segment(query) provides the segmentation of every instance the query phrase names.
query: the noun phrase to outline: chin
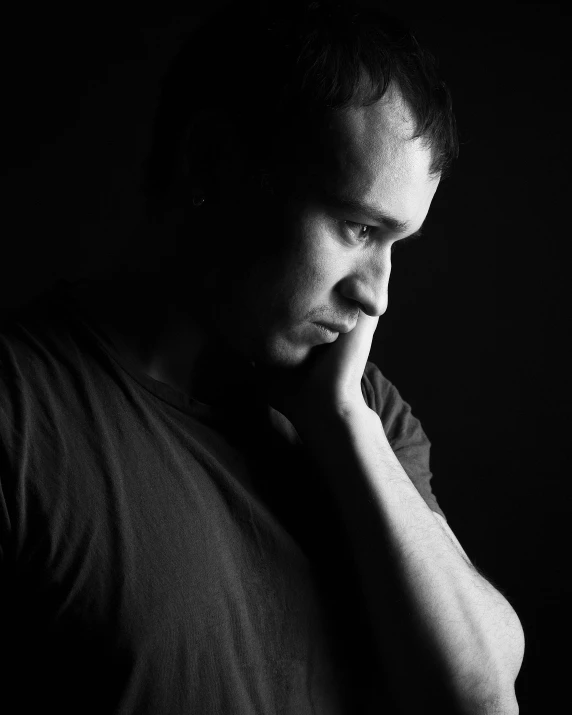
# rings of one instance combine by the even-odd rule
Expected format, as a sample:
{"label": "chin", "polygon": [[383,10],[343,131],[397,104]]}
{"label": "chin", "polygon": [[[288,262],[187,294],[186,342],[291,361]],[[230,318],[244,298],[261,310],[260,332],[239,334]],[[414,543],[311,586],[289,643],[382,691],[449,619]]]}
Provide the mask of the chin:
{"label": "chin", "polygon": [[298,367],[305,363],[309,356],[311,349],[310,345],[302,345],[293,343],[281,337],[267,342],[263,354],[259,356],[259,361],[269,367],[279,369],[293,369]]}

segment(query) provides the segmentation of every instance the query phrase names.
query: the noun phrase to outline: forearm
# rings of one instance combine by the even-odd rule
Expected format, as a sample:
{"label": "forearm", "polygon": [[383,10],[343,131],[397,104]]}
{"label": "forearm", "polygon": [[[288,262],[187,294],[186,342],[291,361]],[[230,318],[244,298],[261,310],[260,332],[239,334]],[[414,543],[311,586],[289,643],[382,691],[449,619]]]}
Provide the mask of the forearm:
{"label": "forearm", "polygon": [[304,440],[321,468],[327,483],[333,491],[346,527],[363,587],[376,644],[390,683],[396,684],[395,697],[405,713],[446,712],[512,714],[518,712],[513,685],[522,660],[523,636],[518,618],[504,597],[475,570],[425,503],[402,468],[387,441],[379,418],[369,409],[352,415],[332,419],[326,428]]}

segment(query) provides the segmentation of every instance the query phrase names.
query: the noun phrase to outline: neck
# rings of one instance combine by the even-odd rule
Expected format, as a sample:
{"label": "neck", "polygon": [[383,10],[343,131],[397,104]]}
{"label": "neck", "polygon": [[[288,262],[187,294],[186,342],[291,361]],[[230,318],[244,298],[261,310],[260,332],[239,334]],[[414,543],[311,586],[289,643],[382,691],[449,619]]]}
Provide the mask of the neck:
{"label": "neck", "polygon": [[248,361],[236,355],[210,332],[204,320],[186,306],[166,281],[158,280],[157,273],[149,276],[117,276],[111,282],[86,284],[78,290],[78,299],[118,353],[129,360],[137,369],[152,378],[207,404],[224,404],[234,395],[251,389],[254,371]]}

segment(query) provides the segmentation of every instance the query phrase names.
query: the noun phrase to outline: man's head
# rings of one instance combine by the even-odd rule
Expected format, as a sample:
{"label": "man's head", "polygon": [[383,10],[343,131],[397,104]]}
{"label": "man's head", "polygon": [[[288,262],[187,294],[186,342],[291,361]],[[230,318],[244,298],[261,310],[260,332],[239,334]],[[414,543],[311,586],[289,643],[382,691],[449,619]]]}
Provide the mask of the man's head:
{"label": "man's head", "polygon": [[431,61],[411,36],[374,11],[347,11],[326,3],[311,3],[305,11],[274,22],[258,14],[252,18],[226,16],[198,33],[210,43],[187,46],[167,78],[147,176],[148,203],[154,216],[174,201],[190,207],[193,190],[203,191],[207,200],[202,207],[184,212],[187,217],[181,224],[179,262],[187,279],[194,310],[215,333],[245,357],[273,365],[294,367],[304,361],[313,347],[335,339],[338,331],[352,329],[361,310],[373,316],[385,312],[392,248],[396,241],[419,231],[439,182],[458,148],[448,92],[434,75]]}

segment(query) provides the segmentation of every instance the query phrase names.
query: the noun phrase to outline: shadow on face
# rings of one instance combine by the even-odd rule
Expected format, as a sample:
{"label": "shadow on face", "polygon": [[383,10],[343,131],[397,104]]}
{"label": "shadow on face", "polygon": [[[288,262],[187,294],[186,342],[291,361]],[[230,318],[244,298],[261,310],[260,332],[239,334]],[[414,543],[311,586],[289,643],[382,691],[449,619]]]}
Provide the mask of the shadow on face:
{"label": "shadow on face", "polygon": [[237,131],[226,124],[218,127],[209,147],[217,146],[213,156],[195,148],[191,153],[193,171],[188,173],[187,188],[203,186],[207,199],[199,209],[188,208],[178,231],[174,279],[191,309],[215,333],[239,353],[277,364],[292,365],[301,364],[320,338],[315,334],[315,322],[352,325],[359,310],[378,316],[386,309],[392,243],[420,229],[440,180],[429,175],[431,152],[422,139],[412,139],[413,121],[398,92],[393,91],[371,106],[337,110],[323,123],[318,142],[306,139],[287,151],[275,150],[270,187],[261,186],[264,172],[252,160]]}

